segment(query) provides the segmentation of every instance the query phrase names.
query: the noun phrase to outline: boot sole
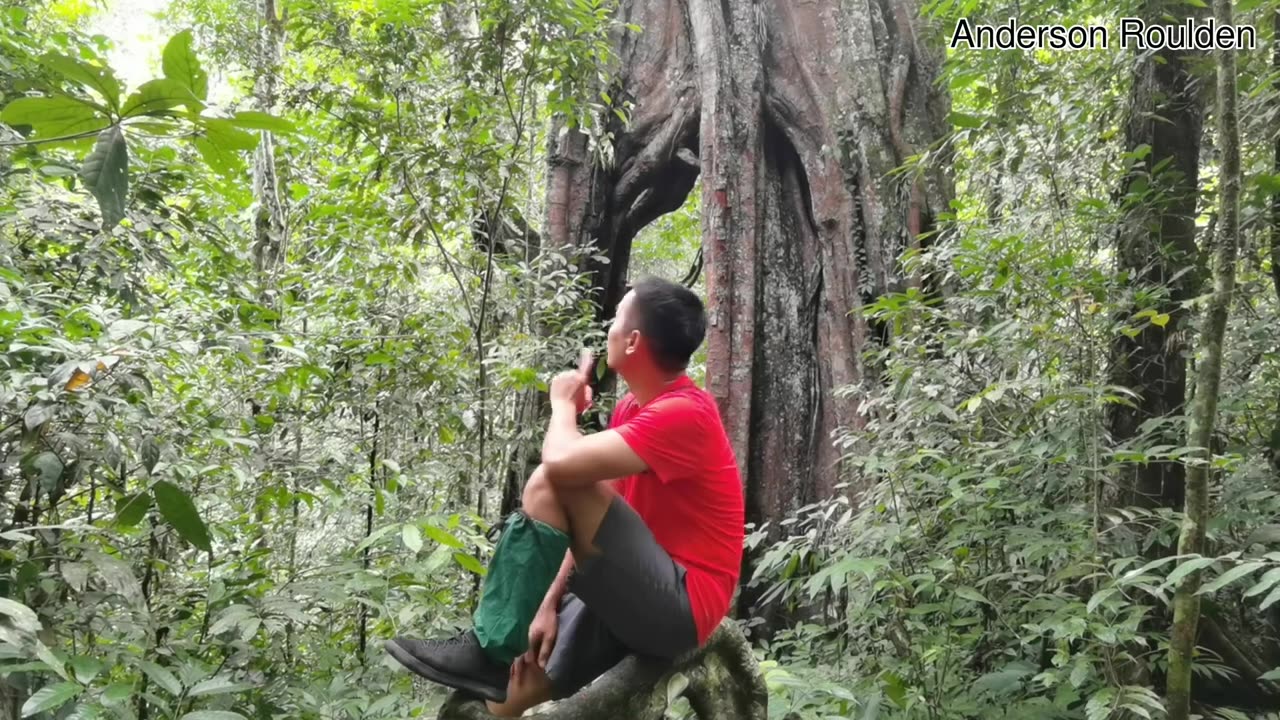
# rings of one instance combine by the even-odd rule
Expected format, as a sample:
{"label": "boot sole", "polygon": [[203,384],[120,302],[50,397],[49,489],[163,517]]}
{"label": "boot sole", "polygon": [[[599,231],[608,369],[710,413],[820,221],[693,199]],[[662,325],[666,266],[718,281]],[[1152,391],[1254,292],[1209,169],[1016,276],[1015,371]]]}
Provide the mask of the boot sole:
{"label": "boot sole", "polygon": [[504,703],[506,699],[506,689],[496,689],[491,685],[439,669],[425,663],[411,654],[394,640],[386,640],[383,646],[391,656],[405,668],[418,675],[434,682],[456,689],[465,691],[496,703]]}

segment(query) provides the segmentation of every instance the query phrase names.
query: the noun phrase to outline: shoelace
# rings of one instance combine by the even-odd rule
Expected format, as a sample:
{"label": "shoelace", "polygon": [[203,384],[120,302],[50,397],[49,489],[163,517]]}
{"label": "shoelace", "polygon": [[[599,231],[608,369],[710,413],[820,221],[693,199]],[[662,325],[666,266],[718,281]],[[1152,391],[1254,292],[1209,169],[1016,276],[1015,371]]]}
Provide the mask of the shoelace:
{"label": "shoelace", "polygon": [[434,641],[440,646],[450,648],[465,645],[469,645],[474,644],[468,632],[462,631],[446,639]]}

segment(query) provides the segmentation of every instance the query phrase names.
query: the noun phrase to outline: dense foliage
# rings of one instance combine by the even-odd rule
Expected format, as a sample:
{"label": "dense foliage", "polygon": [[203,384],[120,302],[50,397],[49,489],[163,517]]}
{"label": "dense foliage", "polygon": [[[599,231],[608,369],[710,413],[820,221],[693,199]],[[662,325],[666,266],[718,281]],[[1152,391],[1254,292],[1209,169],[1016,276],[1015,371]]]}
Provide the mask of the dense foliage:
{"label": "dense foliage", "polygon": [[[0,716],[209,719],[431,717],[438,695],[415,687],[382,652],[381,640],[404,630],[427,635],[465,621],[492,544],[487,533],[538,434],[538,392],[581,343],[600,343],[578,249],[541,243],[546,144],[555,119],[590,130],[597,161],[610,162],[605,113],[627,114],[607,96],[610,33],[644,31],[619,25],[603,0],[170,1],[148,81],[129,86],[110,58],[128,38],[93,35],[93,20],[128,3],[16,2],[0,12],[0,630]],[[1135,197],[1117,197],[1121,178],[1142,154],[1119,145],[1133,54],[1114,49],[1081,53],[952,51],[942,76],[952,94],[959,197],[928,252],[903,259],[944,289],[885,295],[861,311],[889,332],[867,351],[868,384],[843,390],[867,399],[869,427],[834,438],[846,454],[850,494],[797,510],[790,538],[767,549],[753,579],[791,611],[792,626],[758,642],[776,718],[1159,718],[1171,588],[1193,569],[1211,570],[1203,591],[1215,623],[1266,648],[1280,632],[1280,353],[1270,204],[1280,187],[1273,151],[1280,104],[1270,57],[1240,55],[1244,190],[1241,283],[1227,332],[1209,555],[1183,559],[1161,552],[1176,543],[1179,508],[1127,507],[1117,484],[1128,466],[1187,457],[1154,423],[1146,436],[1118,442],[1107,435],[1106,409],[1133,398],[1108,375],[1112,338],[1169,322],[1156,303],[1161,288],[1139,287],[1115,265],[1114,230]],[[697,280],[700,223],[696,195],[637,239],[631,270]],[[1112,20],[1128,9],[1072,2],[1021,8],[1022,22]],[[1009,8],[974,0],[930,4],[925,13],[946,28],[959,17],[1005,19]],[[1197,682],[1226,689],[1240,674],[1238,658],[1198,657]],[[1211,226],[1216,162],[1204,151],[1200,226]],[[1274,1],[1236,4],[1269,44]],[[1266,717],[1256,703],[1222,697],[1219,718]],[[1203,300],[1184,344],[1191,363]],[[1280,683],[1280,659],[1255,674]]]}

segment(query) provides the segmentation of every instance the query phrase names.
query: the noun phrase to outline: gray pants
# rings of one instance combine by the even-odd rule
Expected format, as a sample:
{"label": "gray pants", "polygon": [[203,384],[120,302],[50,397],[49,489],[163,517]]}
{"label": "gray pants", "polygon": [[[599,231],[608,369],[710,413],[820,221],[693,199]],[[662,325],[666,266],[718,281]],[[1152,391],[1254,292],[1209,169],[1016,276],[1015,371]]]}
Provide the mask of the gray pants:
{"label": "gray pants", "polygon": [[592,542],[601,553],[577,565],[560,605],[557,639],[547,666],[554,699],[562,699],[577,692],[630,653],[669,660],[697,646],[697,636],[685,583],[685,570],[667,554],[635,511],[621,497],[614,497]]}

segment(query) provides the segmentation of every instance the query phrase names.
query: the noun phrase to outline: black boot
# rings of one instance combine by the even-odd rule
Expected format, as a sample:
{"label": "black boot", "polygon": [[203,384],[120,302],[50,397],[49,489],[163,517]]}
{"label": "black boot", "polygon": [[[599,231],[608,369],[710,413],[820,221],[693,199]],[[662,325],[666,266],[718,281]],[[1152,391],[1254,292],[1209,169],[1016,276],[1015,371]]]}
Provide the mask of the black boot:
{"label": "black boot", "polygon": [[468,692],[497,703],[505,702],[510,668],[489,658],[480,645],[473,631],[468,630],[451,638],[435,640],[421,640],[399,636],[385,643],[386,650],[401,664],[418,675],[443,685]]}

